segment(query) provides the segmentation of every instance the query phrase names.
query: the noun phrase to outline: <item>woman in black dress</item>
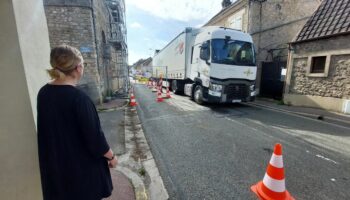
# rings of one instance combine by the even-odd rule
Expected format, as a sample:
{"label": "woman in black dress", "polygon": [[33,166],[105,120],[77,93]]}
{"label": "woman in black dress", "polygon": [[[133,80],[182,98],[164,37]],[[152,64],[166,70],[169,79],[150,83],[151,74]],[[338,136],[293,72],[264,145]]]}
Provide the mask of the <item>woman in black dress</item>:
{"label": "woman in black dress", "polygon": [[67,45],[62,45],[51,50],[50,61],[52,68],[48,72],[53,81],[43,86],[39,92],[37,102],[38,119],[37,122],[39,159],[43,194],[44,200],[98,200],[110,196],[113,188],[109,168],[114,168],[117,164],[117,159],[114,155],[107,142],[101,128],[99,118],[93,103],[87,95],[75,87],[83,75],[84,67],[83,59],[81,53],[76,49]]}

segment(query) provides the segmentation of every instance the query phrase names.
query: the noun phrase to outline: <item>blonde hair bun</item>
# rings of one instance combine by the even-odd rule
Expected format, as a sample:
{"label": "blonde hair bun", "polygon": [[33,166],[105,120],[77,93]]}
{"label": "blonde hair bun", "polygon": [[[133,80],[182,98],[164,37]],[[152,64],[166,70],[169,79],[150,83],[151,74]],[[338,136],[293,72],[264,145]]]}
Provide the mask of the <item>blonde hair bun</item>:
{"label": "blonde hair bun", "polygon": [[53,79],[57,79],[62,78],[66,75],[69,75],[83,60],[82,56],[79,50],[71,46],[67,45],[61,45],[52,49],[50,55],[50,62],[52,69],[47,70],[48,73],[52,80]]}

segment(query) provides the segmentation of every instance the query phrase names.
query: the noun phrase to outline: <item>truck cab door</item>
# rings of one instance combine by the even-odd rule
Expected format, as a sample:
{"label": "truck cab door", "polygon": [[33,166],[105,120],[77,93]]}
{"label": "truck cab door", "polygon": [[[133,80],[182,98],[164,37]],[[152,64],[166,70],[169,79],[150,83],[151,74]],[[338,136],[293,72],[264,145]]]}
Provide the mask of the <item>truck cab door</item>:
{"label": "truck cab door", "polygon": [[209,73],[210,59],[211,52],[210,51],[210,42],[209,40],[205,42],[200,46],[200,54],[198,64],[198,70],[200,74],[200,78],[202,81],[202,85],[206,87],[209,87],[209,81],[210,77]]}

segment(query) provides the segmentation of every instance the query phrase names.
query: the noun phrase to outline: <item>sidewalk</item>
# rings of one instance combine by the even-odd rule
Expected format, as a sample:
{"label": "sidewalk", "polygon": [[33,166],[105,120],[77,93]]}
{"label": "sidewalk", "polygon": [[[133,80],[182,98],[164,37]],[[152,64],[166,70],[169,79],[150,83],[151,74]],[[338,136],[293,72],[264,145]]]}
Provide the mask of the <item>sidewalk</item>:
{"label": "sidewalk", "polygon": [[126,104],[126,99],[122,98],[118,98],[114,99],[106,103],[104,103],[101,105],[97,105],[96,108],[98,111],[107,111],[119,109],[123,108]]}
{"label": "sidewalk", "polygon": [[[115,99],[104,104],[96,106],[99,113],[101,125],[104,132],[107,140],[110,146],[114,153],[120,155],[125,153],[125,132],[124,127],[125,113],[124,109],[127,104],[127,100],[119,98],[120,99]],[[131,182],[126,175],[116,169],[111,169],[111,173],[113,185],[114,188],[112,194],[109,198],[103,200],[136,200],[135,195],[134,188]]]}
{"label": "sidewalk", "polygon": [[350,127],[350,115],[346,115],[344,114],[327,111],[322,109],[306,107],[291,106],[285,105],[280,105],[279,106],[278,101],[269,99],[261,98],[259,98],[255,100],[257,101],[247,103],[255,106],[262,107],[278,111],[286,112],[287,113],[294,114],[310,118],[315,119],[334,124],[347,127]]}
{"label": "sidewalk", "polygon": [[122,173],[119,171],[112,169],[111,172],[112,180],[113,184],[113,188],[114,188],[111,196],[107,198],[103,199],[106,200],[136,200],[134,190],[132,185],[128,178]]}

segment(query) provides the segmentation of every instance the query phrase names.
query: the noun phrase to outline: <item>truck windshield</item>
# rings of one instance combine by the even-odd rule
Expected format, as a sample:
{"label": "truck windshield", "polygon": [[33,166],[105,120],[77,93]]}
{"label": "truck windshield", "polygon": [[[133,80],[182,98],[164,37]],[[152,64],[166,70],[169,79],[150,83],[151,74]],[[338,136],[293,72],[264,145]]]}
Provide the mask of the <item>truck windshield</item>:
{"label": "truck windshield", "polygon": [[255,60],[254,51],[252,43],[248,42],[240,41],[236,40],[218,39],[213,39],[212,42],[212,63],[225,64],[233,65],[250,66],[255,66]]}

